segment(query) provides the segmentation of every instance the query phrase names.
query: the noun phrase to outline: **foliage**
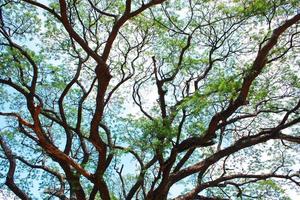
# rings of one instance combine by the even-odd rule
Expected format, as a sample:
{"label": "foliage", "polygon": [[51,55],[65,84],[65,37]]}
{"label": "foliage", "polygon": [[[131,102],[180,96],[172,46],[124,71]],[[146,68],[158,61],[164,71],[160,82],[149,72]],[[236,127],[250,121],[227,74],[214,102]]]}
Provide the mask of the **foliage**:
{"label": "foliage", "polygon": [[289,199],[288,187],[299,192],[300,178],[296,167],[299,161],[300,84],[299,35],[300,17],[298,0],[188,0],[114,0],[49,0],[45,1],[23,0],[0,0],[0,191],[7,194],[13,193],[21,199],[100,199],[104,200],[131,199],[163,200],[170,199]]}

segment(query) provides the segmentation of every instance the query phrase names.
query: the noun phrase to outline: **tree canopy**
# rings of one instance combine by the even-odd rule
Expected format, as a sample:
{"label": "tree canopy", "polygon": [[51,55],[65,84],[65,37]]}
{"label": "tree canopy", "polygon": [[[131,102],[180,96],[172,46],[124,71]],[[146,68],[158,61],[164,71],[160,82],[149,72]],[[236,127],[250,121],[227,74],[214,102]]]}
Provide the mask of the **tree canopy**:
{"label": "tree canopy", "polygon": [[300,120],[300,4],[298,0],[116,0],[0,0],[0,9],[0,188],[3,194],[12,193],[22,199],[128,200],[133,199],[157,200],[174,199],[178,200],[207,199],[290,199],[285,189],[292,188],[299,192],[300,180],[299,168]]}

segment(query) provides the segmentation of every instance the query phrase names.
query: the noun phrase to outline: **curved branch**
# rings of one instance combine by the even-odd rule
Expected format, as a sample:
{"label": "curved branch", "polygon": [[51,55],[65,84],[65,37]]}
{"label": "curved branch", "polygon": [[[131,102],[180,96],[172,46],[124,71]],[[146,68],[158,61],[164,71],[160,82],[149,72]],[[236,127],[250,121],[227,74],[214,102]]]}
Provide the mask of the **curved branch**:
{"label": "curved branch", "polygon": [[14,176],[16,168],[16,160],[11,150],[4,140],[4,139],[0,134],[0,145],[3,150],[5,155],[7,158],[9,162],[9,169],[6,177],[6,181],[5,183],[11,191],[13,191],[17,196],[23,200],[28,200],[30,199],[28,195],[20,188],[15,184],[14,180]]}

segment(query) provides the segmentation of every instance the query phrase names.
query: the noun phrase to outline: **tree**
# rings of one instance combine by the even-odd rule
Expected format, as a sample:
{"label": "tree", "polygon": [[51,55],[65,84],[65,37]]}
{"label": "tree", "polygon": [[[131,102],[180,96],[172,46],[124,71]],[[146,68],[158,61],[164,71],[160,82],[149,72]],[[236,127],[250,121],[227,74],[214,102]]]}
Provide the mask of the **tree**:
{"label": "tree", "polygon": [[[1,126],[0,145],[1,179],[10,191],[22,199],[137,199],[160,200],[170,198],[181,199],[289,199],[283,189],[289,185],[300,187],[299,170],[294,167],[298,163],[300,108],[299,53],[299,2],[295,0],[230,0],[226,1],[200,0],[128,0],[124,1],[92,0],[0,0],[0,58]],[[181,188],[181,191],[174,192],[174,188]]]}

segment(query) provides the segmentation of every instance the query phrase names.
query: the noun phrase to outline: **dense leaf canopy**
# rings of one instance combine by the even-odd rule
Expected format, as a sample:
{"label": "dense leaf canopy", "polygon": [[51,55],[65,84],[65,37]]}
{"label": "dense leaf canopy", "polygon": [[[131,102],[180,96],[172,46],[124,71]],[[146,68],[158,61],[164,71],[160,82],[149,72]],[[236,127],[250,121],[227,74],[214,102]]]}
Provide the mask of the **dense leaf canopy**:
{"label": "dense leaf canopy", "polygon": [[174,199],[180,200],[199,199],[290,199],[286,189],[299,191],[300,181],[299,167],[300,121],[300,5],[298,0],[63,0],[0,0],[0,192],[6,195],[12,193],[22,199],[100,199],[104,200],[139,199],[155,200]]}

